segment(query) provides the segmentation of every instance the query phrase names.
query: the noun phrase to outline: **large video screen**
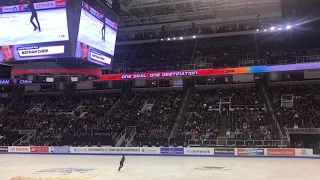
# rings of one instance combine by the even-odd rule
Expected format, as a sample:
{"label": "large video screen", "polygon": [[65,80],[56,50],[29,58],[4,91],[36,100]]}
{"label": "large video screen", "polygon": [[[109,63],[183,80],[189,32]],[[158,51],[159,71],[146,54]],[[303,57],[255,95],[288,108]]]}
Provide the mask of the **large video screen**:
{"label": "large video screen", "polygon": [[70,56],[68,49],[68,42],[69,38],[68,33],[68,26],[65,0],[0,0],[0,62],[9,62],[34,59],[54,58]]}
{"label": "large video screen", "polygon": [[76,53],[76,57],[98,64],[106,66],[111,66],[113,56],[114,56],[117,31],[118,26],[117,23],[117,16],[108,9],[108,8],[101,5],[100,6],[93,3],[95,1],[87,1],[87,3],[83,1],[82,6],[80,20],[78,36],[78,40]]}

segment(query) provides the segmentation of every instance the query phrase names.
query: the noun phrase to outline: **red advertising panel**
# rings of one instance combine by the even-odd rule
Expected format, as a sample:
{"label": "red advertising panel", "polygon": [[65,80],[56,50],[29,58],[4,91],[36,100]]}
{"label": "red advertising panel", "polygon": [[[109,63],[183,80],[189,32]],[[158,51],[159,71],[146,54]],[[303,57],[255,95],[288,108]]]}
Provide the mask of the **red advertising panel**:
{"label": "red advertising panel", "polygon": [[267,155],[270,156],[295,156],[295,149],[285,148],[271,148],[267,150]]}
{"label": "red advertising panel", "polygon": [[175,71],[165,72],[160,72],[146,73],[126,74],[115,74],[105,75],[101,77],[101,80],[127,80],[142,79],[163,78],[183,77],[192,76],[203,76],[220,75],[235,74],[239,74],[248,73],[248,69],[246,68],[226,68],[222,69],[216,69],[196,70]]}
{"label": "red advertising panel", "polygon": [[34,147],[30,147],[30,152],[43,153],[49,153],[49,147],[43,146],[36,146]]}

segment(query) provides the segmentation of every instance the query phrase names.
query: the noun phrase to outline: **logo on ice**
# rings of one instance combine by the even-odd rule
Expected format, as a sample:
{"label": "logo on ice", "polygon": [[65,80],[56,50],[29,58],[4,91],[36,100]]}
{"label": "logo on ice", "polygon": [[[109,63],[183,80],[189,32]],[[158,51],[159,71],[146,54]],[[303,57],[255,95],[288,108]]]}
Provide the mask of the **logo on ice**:
{"label": "logo on ice", "polygon": [[229,169],[225,167],[211,166],[203,166],[195,168],[197,170],[202,170],[217,171],[230,171],[234,169]]}

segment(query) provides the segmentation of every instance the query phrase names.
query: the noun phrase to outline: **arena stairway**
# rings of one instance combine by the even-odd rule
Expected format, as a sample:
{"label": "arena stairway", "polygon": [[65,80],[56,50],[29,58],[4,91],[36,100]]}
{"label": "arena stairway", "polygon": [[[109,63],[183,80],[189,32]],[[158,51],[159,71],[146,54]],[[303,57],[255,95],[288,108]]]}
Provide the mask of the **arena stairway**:
{"label": "arena stairway", "polygon": [[220,119],[219,122],[220,120],[219,133],[219,137],[225,137],[226,135],[227,127],[228,115],[222,115],[221,117],[220,115]]}
{"label": "arena stairway", "polygon": [[259,88],[260,94],[265,103],[265,106],[267,110],[267,114],[270,121],[271,122],[273,131],[274,131],[279,139],[281,139],[287,143],[291,143],[289,141],[289,137],[283,132],[285,132],[281,126],[280,128],[277,118],[277,116],[274,110],[275,109],[275,105],[273,103],[272,96],[269,91],[265,90],[267,89],[267,85],[263,84],[259,84]]}
{"label": "arena stairway", "polygon": [[184,94],[182,99],[180,105],[177,117],[171,131],[169,139],[171,138],[175,138],[177,133],[178,133],[179,129],[179,128],[184,122],[184,117],[186,114],[188,110],[189,106],[191,102],[192,97],[194,93],[195,89],[194,87],[189,87]]}

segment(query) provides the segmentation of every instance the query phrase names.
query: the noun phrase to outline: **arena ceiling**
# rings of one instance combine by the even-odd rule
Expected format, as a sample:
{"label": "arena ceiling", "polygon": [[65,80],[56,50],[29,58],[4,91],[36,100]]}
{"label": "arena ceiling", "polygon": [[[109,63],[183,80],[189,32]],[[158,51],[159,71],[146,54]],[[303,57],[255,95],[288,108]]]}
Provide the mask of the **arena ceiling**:
{"label": "arena ceiling", "polygon": [[141,25],[156,24],[162,24],[171,22],[194,21],[208,19],[213,19],[219,17],[227,17],[232,14],[236,15],[239,14],[243,15],[250,14],[256,14],[270,12],[281,12],[281,0],[120,0],[121,7],[120,18],[120,26],[124,27]]}

